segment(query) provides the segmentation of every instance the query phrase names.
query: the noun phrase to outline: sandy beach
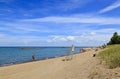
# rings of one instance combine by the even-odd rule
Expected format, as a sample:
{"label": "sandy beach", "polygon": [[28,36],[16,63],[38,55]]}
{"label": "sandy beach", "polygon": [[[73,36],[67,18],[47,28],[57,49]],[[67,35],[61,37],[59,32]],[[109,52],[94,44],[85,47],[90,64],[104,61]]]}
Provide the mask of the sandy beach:
{"label": "sandy beach", "polygon": [[97,64],[98,64],[96,57],[93,57],[94,52],[95,53],[99,53],[93,50],[89,50],[89,51],[82,53],[81,53],[74,55],[72,60],[68,61],[62,61],[66,58],[64,57],[62,57],[50,59],[38,61],[26,63],[14,65],[10,66],[0,67],[0,79],[90,79],[90,75],[91,71],[93,71],[96,65]]}

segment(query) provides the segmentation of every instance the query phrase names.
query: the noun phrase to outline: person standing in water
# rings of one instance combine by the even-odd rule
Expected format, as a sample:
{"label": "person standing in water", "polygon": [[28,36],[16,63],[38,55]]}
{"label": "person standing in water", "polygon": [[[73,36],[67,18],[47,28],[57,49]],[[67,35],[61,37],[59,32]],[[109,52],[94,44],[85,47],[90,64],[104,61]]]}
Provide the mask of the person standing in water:
{"label": "person standing in water", "polygon": [[35,55],[32,55],[32,60],[35,61]]}

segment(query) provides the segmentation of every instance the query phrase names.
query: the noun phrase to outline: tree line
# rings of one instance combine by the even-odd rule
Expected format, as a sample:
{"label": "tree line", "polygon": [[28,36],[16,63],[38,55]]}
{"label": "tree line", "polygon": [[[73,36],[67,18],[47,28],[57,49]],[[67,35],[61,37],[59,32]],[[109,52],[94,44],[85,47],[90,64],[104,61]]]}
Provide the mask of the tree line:
{"label": "tree line", "polygon": [[115,32],[108,43],[106,44],[109,45],[116,44],[120,44],[120,35],[117,34],[119,33]]}

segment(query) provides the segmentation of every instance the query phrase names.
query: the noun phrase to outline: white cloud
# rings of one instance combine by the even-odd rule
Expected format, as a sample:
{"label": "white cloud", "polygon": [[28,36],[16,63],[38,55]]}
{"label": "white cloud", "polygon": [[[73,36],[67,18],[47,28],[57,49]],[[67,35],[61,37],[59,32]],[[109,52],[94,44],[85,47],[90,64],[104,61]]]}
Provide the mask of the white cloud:
{"label": "white cloud", "polygon": [[[57,5],[59,6],[56,6],[56,8],[61,10],[66,11],[71,10],[76,8],[81,7],[92,1],[93,0],[83,0],[85,1],[81,0],[63,0],[65,1],[60,0],[63,2],[59,2],[59,0]],[[54,8],[55,8],[55,7],[54,6]]]}
{"label": "white cloud", "polygon": [[52,36],[51,39],[48,39],[47,42],[61,42],[74,41],[75,39],[75,37],[73,36],[61,36],[57,35],[59,36]]}
{"label": "white cloud", "polygon": [[[44,26],[40,26],[38,23],[38,26],[33,25],[29,24],[29,21],[28,24],[28,26],[26,26],[27,24],[23,24],[27,22],[20,23],[14,23],[17,25],[6,23],[6,25],[10,28],[0,27],[0,30],[4,31],[8,31],[7,32],[5,37],[2,33],[0,36],[1,37],[0,40],[0,44],[3,45],[14,45],[12,44],[21,45],[49,45],[47,44],[52,45],[65,45],[63,44],[68,45],[74,44],[79,45],[100,45],[104,43],[108,43],[107,42],[114,32],[118,32],[120,35],[120,31],[119,29],[115,27],[111,28],[104,28],[104,27],[100,29],[96,29],[91,27],[91,25],[88,27],[78,27],[82,25],[77,24],[79,25],[74,25],[68,24],[66,27],[61,25],[57,26],[54,26],[54,28],[50,27],[51,28],[45,28]],[[15,30],[17,31],[13,34],[17,35],[18,33],[22,35],[16,36],[14,36],[12,35],[14,30]],[[47,36],[43,34],[46,34],[46,32],[43,31],[46,30],[51,30],[47,32],[48,35]],[[38,28],[38,31],[37,31],[33,31],[36,29],[37,30],[37,26],[41,30],[40,32]],[[29,32],[31,34],[26,34],[25,31]],[[67,34],[64,33],[67,32]],[[8,26],[10,25],[11,27]],[[33,33],[36,32],[38,33]],[[58,36],[53,36],[56,35]],[[33,22],[32,24],[34,24]],[[11,29],[11,33],[10,32]],[[10,34],[8,34],[9,32]],[[30,25],[32,26],[29,26]],[[13,28],[14,26],[14,29]],[[39,35],[36,35],[37,34]],[[34,36],[35,35],[37,36]]]}
{"label": "white cloud", "polygon": [[1,33],[0,34],[0,38],[6,37],[5,36],[5,34]]}
{"label": "white cloud", "polygon": [[92,35],[93,35],[97,34],[94,32],[89,33]]}
{"label": "white cloud", "polygon": [[[78,35],[80,36],[76,35],[77,36],[73,35],[64,36],[62,35],[50,36],[46,37],[36,36],[26,36],[28,35],[22,36],[12,36],[8,35],[4,36],[3,34],[0,34],[0,43],[2,46],[5,45],[13,45],[11,46],[20,45],[29,45],[33,46],[31,45],[40,46],[46,46],[48,45],[53,46],[51,45],[55,46],[54,45],[58,46],[60,45],[64,46],[65,45],[69,45],[74,44],[78,46],[84,46],[82,45],[90,46],[101,45],[108,42],[110,38],[112,35],[111,30],[107,29],[102,29],[104,30],[102,31],[103,30],[86,30],[89,31],[82,34]],[[105,31],[109,33],[101,34],[105,32],[102,32]],[[94,32],[89,32],[92,31]],[[99,33],[100,31],[101,33]]]}
{"label": "white cloud", "polygon": [[[35,46],[33,45],[37,46],[40,46],[44,44],[45,46],[45,42],[47,41],[44,41],[48,38],[34,36],[26,36],[28,35],[22,36],[13,36],[7,35],[0,38],[0,46],[22,46],[20,45],[25,46],[25,45],[28,46]],[[18,42],[18,40],[19,40],[19,41]]]}
{"label": "white cloud", "polygon": [[120,33],[119,29],[112,28],[108,28],[106,29],[102,29],[94,30],[96,29],[92,30],[87,30],[89,29],[80,32],[82,33],[78,35],[80,36],[77,35],[77,36],[72,35],[74,36],[71,35],[67,36],[56,35],[58,36],[50,36],[52,37],[47,39],[49,39],[49,43],[53,44],[52,43],[58,44],[59,43],[63,43],[61,44],[67,43],[67,45],[76,44],[74,45],[83,46],[90,46],[103,45],[103,44],[108,42],[112,36],[114,32],[116,32],[117,31],[120,35]]}
{"label": "white cloud", "polygon": [[120,18],[118,17],[119,18],[109,17],[97,17],[93,16],[89,17],[58,17],[52,16],[54,17],[46,17],[42,18],[30,19],[20,20],[23,22],[47,22],[60,23],[85,23],[98,24],[120,24]]}
{"label": "white cloud", "polygon": [[120,7],[120,0],[117,0],[116,2],[109,6],[99,11],[99,13],[104,13],[110,11],[119,7]]}
{"label": "white cloud", "polygon": [[57,43],[55,44],[60,43],[62,43],[75,44],[80,46],[85,45],[90,46],[88,45],[92,46],[97,45],[101,45],[108,42],[111,36],[111,34],[103,34],[105,35],[99,34],[92,34],[92,36],[90,32],[89,34],[85,34],[87,35],[83,34],[79,36],[58,36],[60,35],[52,37],[51,39],[47,40],[47,42],[52,43]]}
{"label": "white cloud", "polygon": [[75,38],[74,36],[68,36],[67,39],[72,41],[76,39]]}
{"label": "white cloud", "polygon": [[[9,32],[19,34],[29,33],[34,32],[45,33],[52,32],[52,30],[44,26],[38,24],[32,23],[16,22],[1,22],[0,25],[1,25],[0,30]],[[3,26],[4,26],[4,27],[3,28]]]}

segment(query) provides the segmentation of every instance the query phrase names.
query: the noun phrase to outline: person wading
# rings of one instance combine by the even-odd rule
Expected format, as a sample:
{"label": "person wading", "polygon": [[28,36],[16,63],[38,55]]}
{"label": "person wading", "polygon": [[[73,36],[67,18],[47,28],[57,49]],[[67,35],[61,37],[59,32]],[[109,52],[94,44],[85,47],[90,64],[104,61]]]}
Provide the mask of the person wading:
{"label": "person wading", "polygon": [[32,60],[35,61],[35,55],[32,55]]}

